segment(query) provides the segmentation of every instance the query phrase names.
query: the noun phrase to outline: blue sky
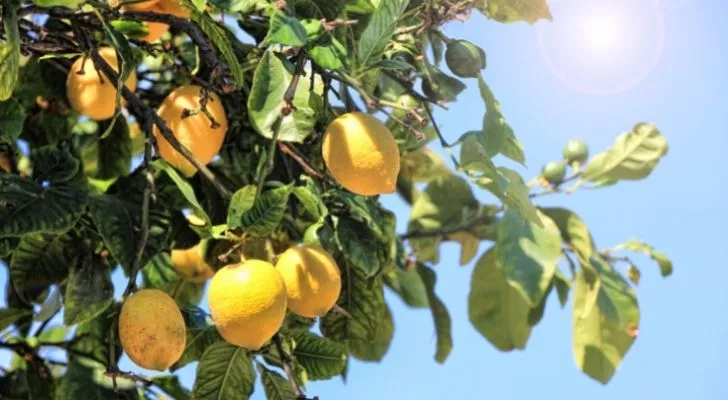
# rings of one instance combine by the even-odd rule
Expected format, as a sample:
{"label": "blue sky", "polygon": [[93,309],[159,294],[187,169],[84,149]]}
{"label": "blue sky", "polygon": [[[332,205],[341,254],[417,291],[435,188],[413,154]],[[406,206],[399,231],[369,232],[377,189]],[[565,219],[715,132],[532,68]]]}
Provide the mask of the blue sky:
{"label": "blue sky", "polygon": [[[641,238],[672,256],[676,273],[664,280],[648,258],[634,257],[644,273],[638,291],[642,314],[639,337],[612,381],[606,387],[589,379],[576,369],[571,350],[571,304],[562,310],[552,296],[543,320],[534,330],[525,352],[500,353],[468,324],[467,297],[472,266],[458,267],[458,247],[446,244],[437,271],[439,278],[437,290],[453,317],[454,349],[444,366],[434,362],[434,330],[428,310],[410,310],[394,296],[387,295],[395,320],[395,337],[388,354],[380,364],[352,362],[347,383],[337,380],[310,383],[307,392],[324,400],[481,398],[598,399],[721,399],[728,393],[728,382],[723,378],[728,365],[728,293],[725,289],[728,267],[724,261],[728,195],[722,187],[728,176],[723,160],[728,124],[728,78],[728,45],[727,36],[728,4],[723,0],[601,0],[552,0],[553,22],[540,22],[534,27],[524,23],[505,25],[488,22],[477,14],[465,24],[453,23],[446,29],[449,36],[469,39],[484,48],[489,58],[485,77],[501,103],[503,113],[526,149],[528,168],[520,170],[528,179],[538,174],[541,164],[560,157],[562,145],[573,136],[585,139],[595,154],[611,144],[615,136],[641,121],[655,122],[670,142],[670,152],[648,180],[597,190],[543,198],[538,204],[568,206],[588,222],[598,246],[603,249],[632,237]],[[449,111],[436,114],[450,142],[467,130],[479,128],[482,106],[473,79],[469,88]],[[604,38],[599,32],[579,31],[580,22],[604,11],[616,16],[600,26],[620,30],[622,36]],[[404,229],[409,210],[394,196],[383,201],[397,212],[400,232]],[[194,369],[185,367],[181,376],[188,385],[192,382]],[[262,388],[258,386],[253,399],[264,399]],[[612,91],[627,81],[629,87]],[[7,279],[2,269],[0,285]],[[115,279],[121,291],[123,281]],[[124,369],[133,368],[124,360]]]}

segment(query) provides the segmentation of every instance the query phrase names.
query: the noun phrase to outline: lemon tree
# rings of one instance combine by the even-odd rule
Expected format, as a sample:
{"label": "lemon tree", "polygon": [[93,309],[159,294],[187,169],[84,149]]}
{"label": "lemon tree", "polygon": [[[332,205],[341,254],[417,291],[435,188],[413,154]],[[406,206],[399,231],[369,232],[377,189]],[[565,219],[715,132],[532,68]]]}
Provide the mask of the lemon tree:
{"label": "lemon tree", "polygon": [[[451,352],[466,351],[453,342],[451,316],[438,295],[438,264],[455,264],[439,255],[442,243],[455,242],[462,248],[458,262],[472,271],[467,297],[471,327],[502,352],[525,348],[549,301],[558,301],[573,314],[573,356],[579,369],[598,382],[608,383],[637,337],[641,317],[635,287],[642,275],[629,253],[641,253],[655,260],[663,277],[672,274],[672,263],[665,253],[634,237],[611,247],[599,247],[587,223],[569,208],[540,206],[539,198],[648,178],[668,151],[667,141],[653,123],[638,123],[617,135],[612,146],[596,151],[578,138],[553,151],[557,159],[535,176],[525,176],[526,151],[482,73],[487,67],[486,51],[465,38],[448,37],[447,24],[479,12],[492,23],[534,22],[552,18],[544,0],[160,0],[156,1],[6,0],[0,5],[0,259],[9,279],[0,316],[0,347],[16,353],[0,378],[0,398],[65,399],[106,398],[245,399],[259,381],[268,399],[312,399],[307,382],[357,376],[351,360],[381,361],[387,354],[400,317],[386,303],[394,295],[410,307],[431,310],[435,339],[432,361],[445,364]],[[479,91],[482,104],[468,104],[478,129],[459,133],[441,128],[436,117],[469,86]],[[381,195],[401,196],[410,213],[396,214],[382,205]],[[196,362],[194,382],[180,382],[175,372]],[[127,356],[139,369],[121,371],[118,360]],[[125,284],[111,278],[113,272],[125,276]]]}

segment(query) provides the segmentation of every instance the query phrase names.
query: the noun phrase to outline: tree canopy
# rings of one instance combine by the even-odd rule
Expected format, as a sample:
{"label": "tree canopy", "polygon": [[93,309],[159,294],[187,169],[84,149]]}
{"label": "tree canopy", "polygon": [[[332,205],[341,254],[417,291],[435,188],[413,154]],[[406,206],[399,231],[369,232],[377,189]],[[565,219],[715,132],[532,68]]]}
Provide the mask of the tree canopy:
{"label": "tree canopy", "polygon": [[[638,335],[640,312],[635,288],[642,275],[629,253],[643,253],[654,259],[662,276],[671,275],[672,263],[664,253],[633,237],[610,247],[598,247],[586,222],[568,208],[539,206],[538,198],[589,189],[608,190],[609,186],[648,177],[668,150],[668,143],[653,123],[637,123],[617,136],[612,146],[590,156],[587,144],[577,139],[565,145],[563,159],[547,164],[535,180],[521,176],[527,155],[482,73],[487,67],[487,52],[465,38],[447,37],[446,24],[480,14],[493,23],[532,23],[552,19],[545,0],[156,0],[144,1],[60,0],[2,0],[0,42],[0,259],[7,268],[6,308],[0,308],[0,346],[16,354],[0,377],[1,399],[159,398],[162,394],[175,399],[243,399],[251,395],[258,378],[268,399],[314,398],[305,388],[308,381],[357,377],[347,369],[351,360],[379,361],[385,357],[397,327],[384,295],[386,289],[412,307],[431,310],[436,339],[433,361],[444,364],[457,346],[452,339],[450,314],[437,293],[441,243],[456,242],[461,248],[459,264],[473,266],[468,298],[469,322],[487,341],[502,352],[525,348],[553,292],[563,308],[572,300],[574,357],[578,368],[595,380],[607,384]],[[341,291],[335,306],[320,317],[308,318],[288,312],[278,332],[258,350],[238,347],[222,338],[202,299],[209,277],[181,269],[174,252],[194,248],[201,264],[214,271],[252,259],[275,263],[285,250],[300,243],[321,246],[340,269]],[[396,142],[396,192],[410,207],[410,215],[396,215],[381,204],[378,195],[359,195],[338,176],[321,149],[329,123],[353,111],[377,116]],[[187,339],[181,357],[162,375],[120,370],[119,313],[126,299],[138,289],[159,289],[173,298],[183,316]],[[470,84],[480,91],[482,128],[467,132],[444,132],[435,121],[436,110],[446,110]],[[120,268],[128,279],[122,297],[115,297],[111,274]],[[174,371],[197,361],[196,381],[181,383]],[[191,86],[190,106],[180,106],[170,95]],[[396,218],[407,219],[407,230],[397,233]]]}

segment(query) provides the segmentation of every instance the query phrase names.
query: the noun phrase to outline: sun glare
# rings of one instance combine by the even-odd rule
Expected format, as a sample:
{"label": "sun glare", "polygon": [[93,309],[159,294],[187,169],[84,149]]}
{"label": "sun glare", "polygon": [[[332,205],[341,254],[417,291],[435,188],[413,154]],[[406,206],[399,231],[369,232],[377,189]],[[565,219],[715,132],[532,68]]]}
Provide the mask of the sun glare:
{"label": "sun glare", "polygon": [[560,0],[549,2],[554,21],[537,25],[537,35],[539,50],[546,65],[560,81],[576,91],[593,95],[605,95],[623,92],[631,89],[642,82],[653,70],[661,55],[664,39],[665,30],[662,12],[658,0]]}

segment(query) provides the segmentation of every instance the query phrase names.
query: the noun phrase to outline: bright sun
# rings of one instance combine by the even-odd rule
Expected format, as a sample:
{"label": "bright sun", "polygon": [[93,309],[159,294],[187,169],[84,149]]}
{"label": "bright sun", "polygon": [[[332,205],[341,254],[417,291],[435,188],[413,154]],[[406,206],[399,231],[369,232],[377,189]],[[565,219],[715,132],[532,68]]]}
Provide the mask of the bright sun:
{"label": "bright sun", "polygon": [[576,91],[594,95],[614,94],[629,90],[641,83],[653,70],[661,55],[665,31],[663,16],[658,0],[559,0],[549,2],[554,21],[537,25],[537,35],[540,52],[546,65],[560,81]]}

